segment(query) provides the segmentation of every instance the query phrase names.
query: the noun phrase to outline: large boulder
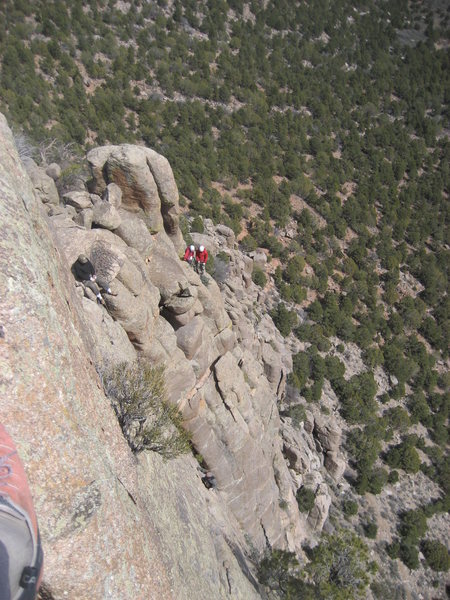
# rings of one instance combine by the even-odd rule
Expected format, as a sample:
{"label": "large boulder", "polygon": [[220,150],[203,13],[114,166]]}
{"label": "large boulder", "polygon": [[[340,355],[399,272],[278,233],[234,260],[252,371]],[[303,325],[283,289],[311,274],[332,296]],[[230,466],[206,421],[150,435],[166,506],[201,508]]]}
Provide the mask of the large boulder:
{"label": "large boulder", "polygon": [[331,505],[331,498],[326,483],[321,483],[316,490],[316,495],[314,505],[308,515],[307,522],[309,526],[313,531],[318,532],[322,530],[326,520],[328,517],[329,509]]}
{"label": "large boulder", "polygon": [[54,180],[45,171],[45,169],[38,167],[34,161],[30,158],[25,158],[23,161],[28,174],[33,184],[35,193],[39,200],[44,204],[57,205],[59,204],[59,195]]}
{"label": "large boulder", "polygon": [[64,204],[72,206],[77,210],[77,212],[88,208],[92,208],[93,202],[90,194],[86,191],[70,191],[63,194],[63,200]]}
{"label": "large boulder", "polygon": [[156,183],[153,176],[148,167],[145,149],[138,146],[126,144],[121,146],[109,146],[91,150],[86,156],[93,175],[94,180],[91,188],[94,192],[101,196],[110,182],[118,185],[122,192],[122,207],[132,213],[143,213],[147,223],[152,232],[158,232],[163,226],[161,211],[161,204]]}
{"label": "large boulder", "polygon": [[177,343],[179,347],[184,353],[187,359],[191,360],[198,350],[202,342],[202,334],[205,326],[201,317],[197,316],[184,326],[179,328],[176,332]]}
{"label": "large boulder", "polygon": [[324,450],[329,451],[336,451],[339,449],[341,441],[342,431],[335,418],[332,416],[323,417],[325,416],[316,413],[314,420],[314,435]]}
{"label": "large boulder", "polygon": [[121,218],[115,206],[93,194],[91,196],[93,200],[93,223],[100,227],[111,230],[117,229],[121,223]]}
{"label": "large boulder", "polygon": [[132,362],[136,360],[137,354],[124,329],[100,306],[94,301],[84,297],[82,301],[84,311],[88,322],[88,326],[95,341],[95,353],[99,354],[100,361],[106,366],[118,364],[125,362]]}
{"label": "large boulder", "polygon": [[46,174],[50,177],[55,181],[57,181],[61,175],[62,171],[61,167],[56,163],[52,163],[46,167],[45,170]]}
{"label": "large boulder", "polygon": [[115,229],[115,234],[119,236],[129,246],[136,249],[144,259],[148,258],[154,243],[152,236],[148,228],[145,224],[143,220],[132,214],[126,211],[121,209],[119,213],[121,220],[119,227]]}
{"label": "large boulder", "polygon": [[171,167],[167,159],[153,150],[146,147],[147,163],[158,187],[161,203],[161,211],[164,223],[164,228],[174,244],[175,248],[179,251],[183,248],[184,243],[179,226],[179,195],[178,191]]}
{"label": "large boulder", "polygon": [[92,150],[88,153],[87,158],[93,177],[90,190],[99,195],[103,194],[109,184],[114,183],[119,187],[122,193],[121,206],[124,210],[142,215],[151,232],[155,234],[164,228],[171,239],[177,251],[181,251],[183,242],[178,220],[179,208],[177,187],[168,160],[149,148],[125,144],[120,146],[108,146]]}

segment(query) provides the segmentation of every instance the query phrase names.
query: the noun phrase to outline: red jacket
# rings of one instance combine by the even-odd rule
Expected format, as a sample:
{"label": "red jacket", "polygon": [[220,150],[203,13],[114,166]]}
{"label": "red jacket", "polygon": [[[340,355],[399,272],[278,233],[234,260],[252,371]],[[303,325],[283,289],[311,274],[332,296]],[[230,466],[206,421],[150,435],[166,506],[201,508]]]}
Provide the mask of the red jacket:
{"label": "red jacket", "polygon": [[[2,560],[0,560],[0,585],[8,585],[12,598],[35,598],[38,589],[42,578],[43,555],[36,516],[24,468],[13,441],[0,422],[0,499],[0,530],[8,533],[2,540]],[[27,576],[26,585],[21,581]]]}
{"label": "red jacket", "polygon": [[208,259],[208,253],[206,249],[205,248],[201,253],[199,249],[197,249],[196,254],[196,258],[197,262],[204,263],[205,265]]}
{"label": "red jacket", "polygon": [[194,251],[191,251],[189,245],[186,249],[184,256],[184,260],[187,261],[192,258],[194,257]]}

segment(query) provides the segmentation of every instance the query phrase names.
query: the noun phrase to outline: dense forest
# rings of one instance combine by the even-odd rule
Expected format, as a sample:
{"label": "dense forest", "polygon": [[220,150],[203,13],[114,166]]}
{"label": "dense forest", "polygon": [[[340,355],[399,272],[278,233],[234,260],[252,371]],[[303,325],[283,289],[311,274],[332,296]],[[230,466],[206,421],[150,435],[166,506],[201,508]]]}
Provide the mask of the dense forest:
{"label": "dense forest", "polygon": [[[309,0],[251,0],[130,0],[4,0],[0,9],[0,109],[36,160],[62,159],[62,148],[71,150],[63,177],[71,178],[87,148],[106,143],[142,143],[167,156],[174,170],[185,215],[184,227],[201,231],[205,217],[232,227],[246,253],[264,247],[268,257],[267,268],[254,270],[254,283],[274,289],[278,300],[271,315],[283,336],[299,341],[289,385],[297,392],[288,411],[297,422],[311,402],[320,405],[325,383],[335,392],[346,427],[345,450],[354,473],[351,493],[335,510],[335,518],[353,526],[387,566],[398,559],[411,570],[422,569],[427,585],[441,585],[439,572],[449,569],[448,549],[441,540],[427,537],[427,521],[449,510],[450,479],[448,449],[450,302],[448,295],[449,237],[449,29],[450,7],[438,0]],[[365,496],[418,476],[431,481],[436,492],[414,509],[397,513],[390,542],[377,539],[377,526],[362,511]],[[271,586],[282,598],[310,597],[297,578],[289,575],[289,556],[267,558],[266,569],[283,569],[286,588]],[[365,369],[348,378],[342,357],[350,344],[358,347]],[[371,586],[376,598],[403,598],[404,591],[383,577]],[[390,384],[381,394],[375,374],[384,372]],[[329,589],[322,597],[351,598]],[[298,500],[308,504],[308,489]],[[271,577],[261,576],[270,588]]]}

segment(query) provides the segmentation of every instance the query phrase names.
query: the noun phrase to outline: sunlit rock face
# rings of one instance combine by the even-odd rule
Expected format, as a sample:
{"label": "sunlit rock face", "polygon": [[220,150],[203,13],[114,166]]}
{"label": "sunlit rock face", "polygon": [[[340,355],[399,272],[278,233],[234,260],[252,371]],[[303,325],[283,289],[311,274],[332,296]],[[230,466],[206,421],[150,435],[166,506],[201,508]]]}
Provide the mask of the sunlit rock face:
{"label": "sunlit rock face", "polygon": [[[31,181],[16,152],[5,119],[1,119],[0,183],[6,201],[0,205],[2,236],[0,250],[3,297],[0,306],[1,324],[2,414],[23,455],[34,493],[46,552],[46,584],[58,594],[76,598],[128,597],[191,598],[200,584],[203,597],[260,598],[250,562],[244,569],[245,556],[274,547],[298,550],[308,528],[319,530],[327,517],[329,504],[325,484],[317,478],[311,438],[282,437],[277,402],[282,396],[293,361],[271,319],[263,311],[264,294],[250,281],[254,260],[239,253],[231,229],[209,224],[207,233],[195,243],[206,243],[211,251],[228,253],[229,262],[216,282],[209,274],[201,278],[180,258],[185,247],[178,224],[178,192],[168,160],[150,149],[130,145],[101,147],[90,151],[87,158],[93,176],[84,190],[68,191],[56,204],[52,185],[47,199],[35,164]],[[190,455],[167,464],[152,452],[132,456],[97,374],[110,365],[139,360],[154,366],[164,365],[169,401],[178,407],[192,436],[193,447],[215,478],[215,488],[206,491],[196,462]],[[102,292],[104,305],[97,304],[95,294],[72,276],[71,267],[81,253],[87,255],[111,293]],[[302,483],[299,468],[317,482],[318,502],[307,523],[299,511],[294,494]],[[333,431],[316,422],[316,434],[328,452],[330,471],[341,473]],[[212,575],[199,584],[192,561],[199,556],[196,563]],[[173,543],[180,531],[180,518],[188,541]]]}

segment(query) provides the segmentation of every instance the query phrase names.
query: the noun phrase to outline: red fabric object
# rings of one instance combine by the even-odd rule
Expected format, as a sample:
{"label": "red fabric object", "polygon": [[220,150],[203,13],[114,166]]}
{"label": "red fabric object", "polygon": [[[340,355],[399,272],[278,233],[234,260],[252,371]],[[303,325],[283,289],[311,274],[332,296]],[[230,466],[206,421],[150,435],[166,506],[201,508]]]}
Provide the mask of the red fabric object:
{"label": "red fabric object", "polygon": [[187,261],[190,259],[192,259],[194,256],[194,251],[191,251],[190,247],[188,246],[186,249],[184,256],[184,260]]}
{"label": "red fabric object", "polygon": [[[22,600],[31,600],[35,598],[41,582],[43,573],[43,555],[40,539],[37,520],[24,468],[13,441],[2,424],[0,423],[0,545],[1,552],[0,561],[0,583],[3,591],[8,591],[11,598]],[[0,594],[3,599],[5,594]]]}
{"label": "red fabric object", "polygon": [[208,253],[206,249],[204,249],[201,253],[200,250],[197,250],[196,253],[196,260],[199,262],[206,264],[206,263],[208,259]]}
{"label": "red fabric object", "polygon": [[20,458],[13,442],[11,438],[2,424],[0,424],[0,495],[9,497],[13,503],[19,505],[28,513],[37,537],[37,521],[30,492],[27,481],[26,475]]}

